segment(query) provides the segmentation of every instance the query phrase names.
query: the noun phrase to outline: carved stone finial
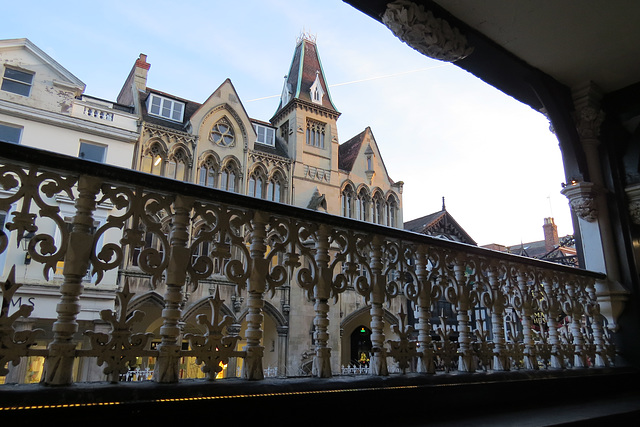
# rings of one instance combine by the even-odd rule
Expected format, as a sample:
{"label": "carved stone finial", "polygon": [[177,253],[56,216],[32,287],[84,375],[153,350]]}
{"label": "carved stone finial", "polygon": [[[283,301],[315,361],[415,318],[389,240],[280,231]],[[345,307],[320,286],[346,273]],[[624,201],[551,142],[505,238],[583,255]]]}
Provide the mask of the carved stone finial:
{"label": "carved stone finial", "polygon": [[382,17],[382,22],[391,30],[393,34],[405,43],[421,53],[431,58],[443,61],[452,62],[462,59],[472,53],[473,48],[468,46],[466,37],[461,34],[457,28],[451,27],[447,21],[434,17],[431,11],[425,10],[423,5],[419,5],[407,0],[398,0],[388,4],[385,12]]}

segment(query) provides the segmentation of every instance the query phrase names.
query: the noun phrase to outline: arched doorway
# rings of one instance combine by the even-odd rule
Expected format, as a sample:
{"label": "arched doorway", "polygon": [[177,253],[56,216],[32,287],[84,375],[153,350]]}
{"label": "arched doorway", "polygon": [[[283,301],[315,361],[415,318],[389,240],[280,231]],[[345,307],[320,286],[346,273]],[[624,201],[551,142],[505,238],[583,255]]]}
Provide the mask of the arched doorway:
{"label": "arched doorway", "polygon": [[371,336],[371,330],[367,327],[363,325],[360,325],[352,331],[350,342],[351,346],[350,359],[350,364],[357,366],[368,366],[372,347]]}

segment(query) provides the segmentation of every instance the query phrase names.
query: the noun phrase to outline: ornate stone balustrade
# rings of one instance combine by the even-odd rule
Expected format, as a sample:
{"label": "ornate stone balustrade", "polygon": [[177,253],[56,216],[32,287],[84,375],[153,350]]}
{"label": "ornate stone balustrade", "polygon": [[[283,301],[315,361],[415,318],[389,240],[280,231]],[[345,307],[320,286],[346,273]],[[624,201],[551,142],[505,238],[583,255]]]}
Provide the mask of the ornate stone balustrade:
{"label": "ornate stone balustrade", "polygon": [[83,112],[85,115],[103,120],[109,121],[113,121],[113,113],[93,107],[85,106]]}
{"label": "ornate stone balustrade", "polygon": [[[67,386],[73,382],[73,368],[76,358],[99,364],[112,382],[118,382],[137,357],[156,357],[153,380],[160,383],[178,382],[181,356],[195,357],[208,379],[214,379],[224,363],[241,359],[243,378],[256,380],[264,378],[263,320],[266,297],[286,285],[301,287],[314,304],[313,335],[313,376],[331,377],[330,312],[346,290],[358,293],[369,307],[372,349],[369,367],[370,375],[388,375],[390,368],[433,374],[440,370],[461,372],[602,367],[612,364],[614,352],[608,331],[603,325],[595,295],[595,282],[603,275],[502,253],[253,198],[9,144],[0,144],[3,155],[0,159],[0,209],[10,214],[0,236],[0,253],[32,232],[27,251],[33,261],[39,264],[46,279],[61,261],[65,261],[52,339],[46,350],[29,348],[39,330],[15,331],[16,320],[29,318],[31,310],[26,304],[9,316],[8,302],[22,283],[14,274],[2,279],[3,304],[0,319],[0,375],[7,375],[6,362],[19,363],[21,358],[35,354],[45,356],[42,383]],[[109,270],[122,268],[134,255],[139,268],[164,290],[159,343],[151,347],[148,332],[133,332],[135,324],[149,313],[129,308],[135,297],[125,280],[120,286],[115,310],[102,310],[101,319],[109,326],[103,331],[86,332],[90,346],[77,347],[85,331],[77,330],[85,272],[90,268],[98,283]],[[210,311],[197,317],[204,333],[181,334],[184,294],[214,275],[214,265],[224,265],[225,279],[236,287],[247,307],[244,349],[236,348],[239,337],[224,310],[218,288],[210,299]],[[400,310],[391,335],[385,335],[385,304],[401,298],[409,302],[413,317]],[[73,198],[76,210],[71,227],[66,226],[55,201],[58,194]],[[115,211],[96,229],[93,216],[98,203],[112,204]],[[59,224],[60,238],[41,232],[39,225],[44,218]],[[455,317],[449,319],[435,308],[443,301],[451,305]],[[121,237],[118,243],[104,243],[103,236],[116,230]],[[147,235],[153,236],[154,245],[145,245]]]}

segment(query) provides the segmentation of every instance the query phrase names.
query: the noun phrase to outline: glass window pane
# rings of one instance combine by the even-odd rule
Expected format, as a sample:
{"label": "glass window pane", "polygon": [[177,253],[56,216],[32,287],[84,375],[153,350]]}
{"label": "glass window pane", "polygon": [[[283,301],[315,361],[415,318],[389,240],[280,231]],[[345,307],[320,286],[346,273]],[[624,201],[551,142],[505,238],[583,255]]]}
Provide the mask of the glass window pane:
{"label": "glass window pane", "polygon": [[5,79],[2,83],[1,89],[5,91],[11,92],[17,94],[25,96],[29,96],[30,90],[30,85]]}
{"label": "glass window pane", "polygon": [[180,121],[182,120],[182,111],[183,107],[182,103],[174,102],[173,109],[173,114],[172,116],[173,120]]}
{"label": "glass window pane", "polygon": [[104,146],[82,142],[81,141],[78,157],[82,159],[94,161],[99,162],[105,162],[106,147]]}
{"label": "glass window pane", "polygon": [[25,83],[25,84],[30,85],[33,80],[33,74],[24,72],[6,67],[5,71],[4,76],[9,79],[14,80]]}
{"label": "glass window pane", "polygon": [[0,141],[12,143],[19,143],[22,130],[22,128],[20,127],[11,126],[0,124]]}
{"label": "glass window pane", "polygon": [[161,114],[162,116],[167,118],[171,118],[171,106],[172,102],[170,100],[164,99],[162,105],[162,110]]}

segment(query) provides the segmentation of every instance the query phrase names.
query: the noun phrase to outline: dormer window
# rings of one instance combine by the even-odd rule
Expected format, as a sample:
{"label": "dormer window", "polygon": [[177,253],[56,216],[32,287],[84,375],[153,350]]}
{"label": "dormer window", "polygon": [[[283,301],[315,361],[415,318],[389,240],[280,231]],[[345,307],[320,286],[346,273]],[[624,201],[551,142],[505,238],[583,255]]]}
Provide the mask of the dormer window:
{"label": "dormer window", "polygon": [[312,102],[318,104],[322,104],[322,100],[324,95],[324,91],[321,84],[319,70],[316,73],[316,78],[310,89],[310,96]]}
{"label": "dormer window", "polygon": [[34,75],[35,74],[6,67],[4,73],[1,88],[2,90],[28,97],[30,93]]}
{"label": "dormer window", "polygon": [[253,125],[257,136],[256,142],[265,145],[273,147],[275,146],[275,129],[267,126],[254,123]]}
{"label": "dormer window", "polygon": [[149,114],[178,122],[183,122],[184,107],[184,103],[154,94],[151,94],[147,102],[147,107]]}

